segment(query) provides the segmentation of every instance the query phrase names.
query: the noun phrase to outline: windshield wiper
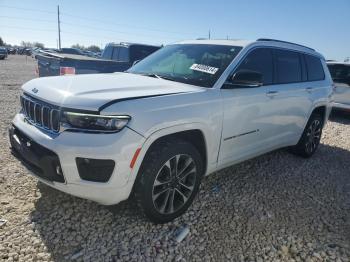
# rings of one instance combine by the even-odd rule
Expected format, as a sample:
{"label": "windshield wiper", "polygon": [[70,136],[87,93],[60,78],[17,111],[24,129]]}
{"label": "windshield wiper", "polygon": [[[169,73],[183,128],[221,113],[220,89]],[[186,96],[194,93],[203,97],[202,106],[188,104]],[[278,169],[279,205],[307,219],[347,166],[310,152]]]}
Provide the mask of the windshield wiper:
{"label": "windshield wiper", "polygon": [[154,74],[153,73],[149,74],[141,74],[144,76],[152,77],[160,79],[161,79],[163,78],[158,75],[159,74]]}
{"label": "windshield wiper", "polygon": [[173,81],[177,81],[171,78],[166,76],[160,75],[153,73],[149,73],[147,74],[140,74],[144,76],[152,77],[160,79],[168,80]]}

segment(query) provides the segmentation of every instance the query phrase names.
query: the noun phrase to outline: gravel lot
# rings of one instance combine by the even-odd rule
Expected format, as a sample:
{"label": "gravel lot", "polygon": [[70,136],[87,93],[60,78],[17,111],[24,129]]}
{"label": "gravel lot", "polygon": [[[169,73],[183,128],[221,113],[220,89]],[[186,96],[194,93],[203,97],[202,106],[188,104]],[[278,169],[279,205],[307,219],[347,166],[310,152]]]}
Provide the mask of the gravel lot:
{"label": "gravel lot", "polygon": [[[224,170],[204,179],[199,195],[190,209],[183,217],[165,225],[154,225],[146,220],[131,200],[112,207],[106,207],[59,192],[39,182],[29,174],[10,153],[8,146],[7,129],[13,116],[19,108],[18,94],[23,83],[34,77],[34,60],[29,57],[27,63],[24,56],[9,56],[8,60],[0,61],[0,201],[0,218],[6,219],[7,223],[0,226],[0,258],[4,261],[64,261],[68,260],[89,261],[222,261],[350,261],[350,115],[344,114],[333,115],[325,128],[320,148],[313,158],[306,160],[290,154],[283,149],[257,158]],[[177,229],[185,225],[189,227],[190,233],[181,243],[177,243],[174,238]]]}

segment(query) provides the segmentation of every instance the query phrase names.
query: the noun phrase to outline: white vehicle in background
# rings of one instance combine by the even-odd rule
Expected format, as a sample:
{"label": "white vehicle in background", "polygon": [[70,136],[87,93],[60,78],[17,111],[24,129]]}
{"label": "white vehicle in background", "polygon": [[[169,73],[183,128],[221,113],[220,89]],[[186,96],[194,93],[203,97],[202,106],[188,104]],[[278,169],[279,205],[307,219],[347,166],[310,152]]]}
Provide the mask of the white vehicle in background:
{"label": "white vehicle in background", "polygon": [[126,199],[133,193],[148,218],[157,223],[167,222],[179,216],[187,210],[199,189],[202,177],[229,166],[282,147],[291,147],[292,151],[304,157],[311,157],[320,143],[322,129],[328,118],[331,109],[332,81],[323,56],[310,48],[288,42],[266,39],[254,41],[204,40],[187,41],[166,46],[139,62],[126,72],[119,73],[39,78],[24,84],[21,99],[22,110],[16,115],[9,133],[14,154],[43,182],[61,191],[107,205],[115,204]]}
{"label": "white vehicle in background", "polygon": [[333,80],[334,81],[335,89],[333,97],[334,100],[333,107],[339,109],[350,111],[350,63],[342,62],[335,62],[331,61],[333,62],[326,62]]}

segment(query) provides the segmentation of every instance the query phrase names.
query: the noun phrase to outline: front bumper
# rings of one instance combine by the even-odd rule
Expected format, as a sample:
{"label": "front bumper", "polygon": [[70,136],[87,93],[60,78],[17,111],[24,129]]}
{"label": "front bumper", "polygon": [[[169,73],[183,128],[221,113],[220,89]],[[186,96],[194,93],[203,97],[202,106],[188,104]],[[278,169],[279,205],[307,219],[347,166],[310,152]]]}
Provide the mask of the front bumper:
{"label": "front bumper", "polygon": [[[13,126],[33,143],[47,150],[48,155],[56,155],[63,174],[64,181],[58,181],[52,178],[52,176],[47,177],[48,173],[44,169],[40,160],[33,163],[33,157],[28,155],[22,151],[13,147],[19,157],[34,165],[38,166],[45,171],[44,176],[39,174],[34,170],[29,168],[38,179],[50,186],[67,193],[103,204],[108,205],[117,203],[128,198],[132,188],[135,179],[132,175],[132,171],[130,167],[130,163],[137,148],[141,147],[144,141],[143,137],[130,129],[126,128],[117,133],[107,134],[99,134],[70,132],[66,131],[59,134],[60,135],[47,133],[24,121],[24,116],[18,113],[13,120]],[[76,162],[76,158],[105,159],[111,159],[116,163],[112,174],[110,178],[107,182],[97,182],[87,181],[81,178],[79,174]],[[56,167],[51,171],[56,172]],[[34,160],[38,158],[34,157]]]}

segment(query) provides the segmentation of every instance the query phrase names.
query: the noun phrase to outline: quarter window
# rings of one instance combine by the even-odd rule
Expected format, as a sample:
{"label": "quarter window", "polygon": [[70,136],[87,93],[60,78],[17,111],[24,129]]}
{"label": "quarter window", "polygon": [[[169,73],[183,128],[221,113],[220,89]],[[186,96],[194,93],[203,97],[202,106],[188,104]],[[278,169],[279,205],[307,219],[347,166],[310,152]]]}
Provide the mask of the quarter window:
{"label": "quarter window", "polygon": [[302,80],[302,73],[300,57],[298,53],[290,51],[284,50],[277,50],[277,48],[274,52],[275,54],[276,76],[276,83],[279,84],[299,82],[303,81]]}
{"label": "quarter window", "polygon": [[263,76],[263,84],[266,85],[272,84],[273,80],[273,60],[272,56],[271,49],[265,48],[259,48],[250,52],[244,59],[237,69],[236,72],[241,70],[245,70],[254,71],[261,73]]}
{"label": "quarter window", "polygon": [[305,59],[307,67],[308,75],[308,81],[317,81],[322,80],[326,77],[325,76],[322,64],[320,59],[317,57],[309,55],[305,55]]}

